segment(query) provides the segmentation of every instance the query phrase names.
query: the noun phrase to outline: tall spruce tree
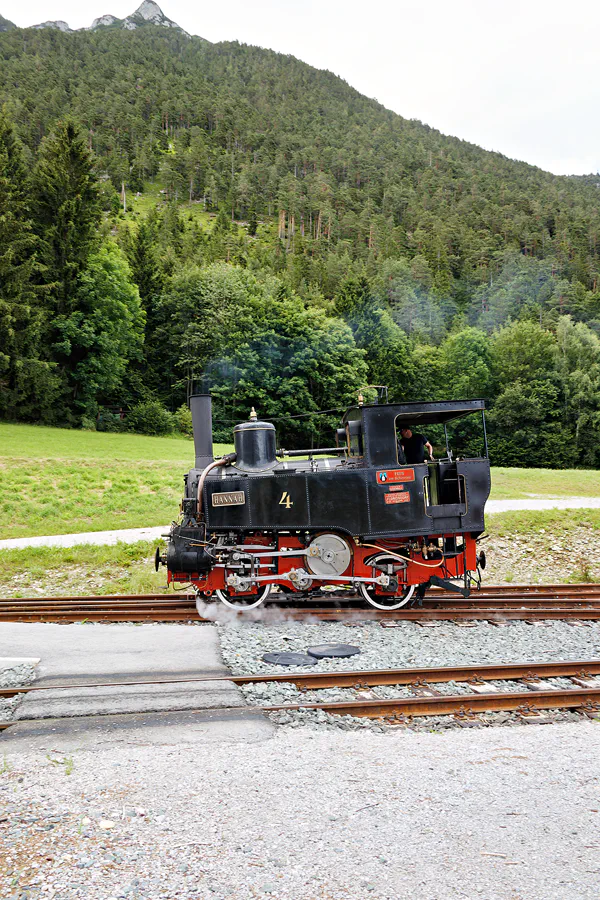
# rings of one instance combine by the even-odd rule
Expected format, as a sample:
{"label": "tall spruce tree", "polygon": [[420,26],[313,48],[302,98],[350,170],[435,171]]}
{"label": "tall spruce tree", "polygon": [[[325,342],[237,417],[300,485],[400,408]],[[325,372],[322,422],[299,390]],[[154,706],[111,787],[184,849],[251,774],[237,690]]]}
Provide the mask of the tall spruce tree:
{"label": "tall spruce tree", "polygon": [[36,257],[37,240],[33,232],[28,195],[29,179],[22,148],[5,113],[0,109],[0,418],[41,418],[55,391],[52,365],[39,359],[47,317],[42,303],[43,291],[34,285],[35,276],[40,272]]}
{"label": "tall spruce tree", "polygon": [[138,391],[143,390],[140,386],[142,380],[146,388],[160,393],[164,376],[164,341],[155,338],[160,326],[164,325],[160,298],[163,282],[156,257],[155,230],[151,221],[145,220],[139,224],[136,232],[130,237],[126,244],[126,250],[131,270],[131,275],[138,288],[142,308],[145,313],[144,359],[137,365],[133,362],[130,373],[134,379],[138,379]]}
{"label": "tall spruce tree", "polygon": [[56,313],[60,315],[69,313],[75,300],[77,279],[85,267],[91,252],[97,248],[99,240],[98,229],[101,219],[98,185],[93,169],[93,158],[77,125],[73,120],[68,119],[57,124],[54,130],[42,143],[34,173],[35,216],[41,243],[43,261],[46,267],[46,283],[50,285]]}
{"label": "tall spruce tree", "polygon": [[81,347],[66,337],[66,325],[81,304],[79,284],[92,253],[99,247],[101,212],[97,180],[93,168],[93,159],[77,125],[71,119],[57,123],[54,130],[42,143],[33,175],[33,186],[35,225],[38,233],[51,321],[45,347],[49,357],[56,365],[60,381],[61,403],[56,405],[54,420],[77,424],[80,415],[76,402],[78,390],[75,374],[84,353]]}
{"label": "tall spruce tree", "polygon": [[161,290],[161,281],[155,256],[152,230],[146,221],[142,221],[128,248],[128,257],[133,278],[138,287],[141,299],[148,317],[153,299]]}

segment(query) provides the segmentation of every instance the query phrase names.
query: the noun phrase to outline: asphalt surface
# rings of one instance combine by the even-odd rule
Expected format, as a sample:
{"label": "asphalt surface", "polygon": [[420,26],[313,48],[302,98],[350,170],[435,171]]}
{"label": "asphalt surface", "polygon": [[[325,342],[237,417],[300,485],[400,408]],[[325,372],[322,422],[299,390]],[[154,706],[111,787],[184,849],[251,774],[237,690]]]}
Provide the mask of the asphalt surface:
{"label": "asphalt surface", "polygon": [[[207,625],[130,625],[2,623],[0,627],[0,654],[7,657],[39,657],[36,685],[43,686],[45,682],[66,685],[79,682],[97,682],[221,675],[225,680],[196,684],[177,683],[157,686],[104,687],[81,689],[46,690],[26,696],[16,714],[16,718],[40,720],[39,724],[15,727],[0,737],[0,745],[5,746],[23,736],[26,745],[42,746],[50,733],[54,744],[85,746],[88,742],[105,737],[119,741],[130,741],[133,733],[143,732],[147,740],[178,739],[179,729],[204,741],[209,731],[223,739],[229,734],[232,739],[257,740],[272,735],[273,726],[259,713],[249,710],[247,715],[227,713],[228,708],[244,705],[243,695],[237,687],[226,680],[228,671],[222,663],[217,628]],[[87,716],[103,717],[86,723],[82,718]],[[157,732],[150,737],[149,729]]]}

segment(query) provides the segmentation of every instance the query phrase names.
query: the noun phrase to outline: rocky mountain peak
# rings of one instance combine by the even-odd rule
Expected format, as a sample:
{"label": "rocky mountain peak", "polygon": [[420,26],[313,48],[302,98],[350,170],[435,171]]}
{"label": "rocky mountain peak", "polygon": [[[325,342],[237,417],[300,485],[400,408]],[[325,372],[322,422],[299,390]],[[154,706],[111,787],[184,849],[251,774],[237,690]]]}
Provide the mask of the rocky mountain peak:
{"label": "rocky mountain peak", "polygon": [[120,21],[114,15],[106,14],[102,16],[95,19],[94,20],[90,29],[92,31],[99,27],[108,27],[117,23]]}
{"label": "rocky mountain peak", "polygon": [[52,21],[48,21],[32,26],[33,29],[37,30],[45,28],[54,28],[66,33],[71,33],[72,31],[67,22],[60,20],[56,20]]}
{"label": "rocky mountain peak", "polygon": [[149,24],[172,28],[176,29],[185,34],[188,34],[173,21],[168,18],[159,6],[154,0],[144,0],[134,13],[123,20],[121,27],[133,29],[145,24]]}
{"label": "rocky mountain peak", "polygon": [[143,0],[143,1],[134,14],[140,16],[147,21],[151,22],[154,24],[161,24],[165,20],[171,22],[165,16],[162,10],[154,0]]}
{"label": "rocky mountain peak", "polygon": [[[184,35],[189,36],[179,25],[165,15],[159,5],[153,0],[143,0],[140,6],[130,15],[124,19],[120,19],[110,14],[103,15],[95,19],[90,27],[82,30],[94,31],[101,28],[105,28],[133,30],[149,25],[167,27],[175,30]],[[31,27],[36,29],[49,28],[55,28],[64,32],[73,31],[65,21],[47,21]],[[5,20],[0,15],[0,31],[7,30],[11,27],[15,27],[12,23]]]}

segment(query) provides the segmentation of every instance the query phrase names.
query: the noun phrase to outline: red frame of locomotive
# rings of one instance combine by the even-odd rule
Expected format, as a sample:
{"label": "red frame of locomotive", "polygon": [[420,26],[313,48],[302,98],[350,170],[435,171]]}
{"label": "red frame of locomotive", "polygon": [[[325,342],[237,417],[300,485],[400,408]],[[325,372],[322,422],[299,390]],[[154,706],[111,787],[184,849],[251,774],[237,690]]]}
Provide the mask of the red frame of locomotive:
{"label": "red frame of locomotive", "polygon": [[[350,546],[352,560],[345,571],[335,583],[341,587],[350,586],[354,577],[368,578],[372,576],[372,566],[365,561],[381,553],[395,553],[406,558],[407,565],[403,580],[399,582],[398,588],[424,583],[433,575],[452,579],[464,576],[467,571],[477,569],[477,543],[475,538],[468,534],[463,534],[463,547],[453,556],[434,559],[424,557],[422,552],[409,551],[409,555],[405,557],[408,548],[395,541],[380,540],[375,543],[358,543],[348,535],[343,536]],[[266,584],[285,587],[290,592],[303,593],[302,589],[297,588],[288,580],[280,576],[305,566],[305,555],[274,557],[265,555],[260,557],[265,566],[276,561],[277,571],[272,573],[272,579],[252,585],[246,593],[256,595],[259,589]],[[205,577],[195,573],[168,572],[168,583],[190,583],[207,598],[217,590],[226,590],[225,567],[216,565]],[[278,551],[295,549],[304,550],[306,545],[296,536],[279,534],[276,538]],[[240,545],[272,547],[274,541],[264,534],[246,535]],[[312,581],[311,590],[317,590],[324,585],[331,584],[331,580],[308,573]],[[383,597],[390,594],[383,588],[376,585],[376,594]],[[430,539],[437,540],[445,535],[432,535]]]}

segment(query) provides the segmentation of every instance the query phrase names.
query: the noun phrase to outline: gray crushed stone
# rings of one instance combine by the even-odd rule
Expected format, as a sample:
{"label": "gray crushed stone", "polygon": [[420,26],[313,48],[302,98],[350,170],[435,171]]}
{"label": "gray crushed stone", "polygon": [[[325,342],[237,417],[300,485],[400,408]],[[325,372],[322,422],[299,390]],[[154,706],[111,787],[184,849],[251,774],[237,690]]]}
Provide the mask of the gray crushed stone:
{"label": "gray crushed stone", "polygon": [[64,757],[48,750],[6,754],[0,773],[0,817],[3,852],[0,856],[0,896],[9,900],[242,900],[271,897],[280,900],[462,900],[481,897],[485,900],[597,900],[600,880],[597,852],[600,817],[600,778],[597,765],[600,724],[591,722],[540,728],[459,730],[439,735],[401,730],[383,736],[367,730],[359,734],[283,729],[245,754],[239,744],[225,744],[201,757],[184,739],[164,745],[103,744]]}
{"label": "gray crushed stone", "polygon": [[[35,678],[35,667],[25,664],[17,664],[5,667],[0,662],[0,688],[5,688],[23,686],[27,685],[33,682]],[[22,698],[18,695],[12,698],[0,698],[0,722],[8,721],[13,718],[14,714],[21,702]]]}
{"label": "gray crushed stone", "polygon": [[[284,650],[303,653],[310,644],[329,642],[351,643],[360,647],[360,655],[344,659],[321,659],[311,672],[348,670],[443,666],[545,661],[600,659],[600,622],[577,628],[564,622],[527,623],[515,621],[499,627],[483,622],[467,628],[447,622],[436,628],[424,628],[416,623],[405,622],[394,628],[383,628],[377,623],[344,624],[287,622],[280,624],[237,622],[219,626],[223,660],[235,674],[289,672],[294,670],[266,664],[261,657],[266,651]],[[357,698],[353,688],[337,688],[303,692],[290,684],[257,684],[242,687],[247,703],[258,705],[299,704],[313,702],[341,702]],[[274,723],[295,728],[304,724],[320,730],[371,730],[379,732],[399,727],[361,718],[303,709],[298,711],[279,711],[269,714]],[[454,716],[412,718],[409,728],[421,731],[442,730],[462,727]],[[415,696],[416,692],[409,686],[391,685],[370,688],[373,698],[390,699]],[[491,713],[479,717],[479,724],[524,724],[517,713]],[[544,712],[544,720],[555,722],[582,721],[579,712],[557,710]],[[472,696],[472,690],[465,684],[450,682],[435,685],[435,689],[444,695],[461,694]],[[490,682],[490,687],[503,692],[522,692],[527,689],[522,683],[513,681]],[[574,687],[569,679],[549,679],[558,688]]]}

